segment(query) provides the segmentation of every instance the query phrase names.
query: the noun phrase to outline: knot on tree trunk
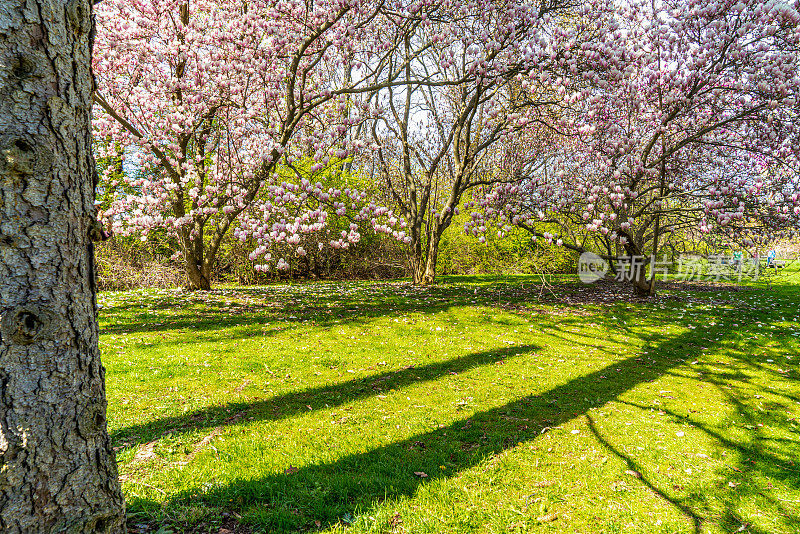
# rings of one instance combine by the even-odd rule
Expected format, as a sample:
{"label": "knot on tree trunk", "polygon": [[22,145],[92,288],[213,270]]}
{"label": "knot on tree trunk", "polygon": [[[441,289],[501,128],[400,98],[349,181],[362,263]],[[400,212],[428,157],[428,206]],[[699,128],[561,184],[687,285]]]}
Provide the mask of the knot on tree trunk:
{"label": "knot on tree trunk", "polygon": [[36,152],[34,148],[28,141],[19,138],[5,144],[3,151],[4,166],[6,171],[11,174],[22,175],[29,175],[33,173],[35,169],[36,159]]}
{"label": "knot on tree trunk", "polygon": [[3,339],[10,340],[21,345],[29,345],[39,340],[46,338],[52,330],[52,318],[50,313],[36,305],[28,305],[18,307],[4,313],[0,322],[0,333]]}
{"label": "knot on tree trunk", "polygon": [[[87,405],[84,411],[77,420],[78,428],[79,433],[87,439],[91,439],[104,431],[106,427],[106,411],[105,404],[101,402],[94,402]],[[94,398],[102,398],[102,391],[95,392]]]}
{"label": "knot on tree trunk", "polygon": [[23,80],[33,75],[36,70],[36,65],[34,61],[23,55],[16,55],[11,62],[11,75],[18,80]]}

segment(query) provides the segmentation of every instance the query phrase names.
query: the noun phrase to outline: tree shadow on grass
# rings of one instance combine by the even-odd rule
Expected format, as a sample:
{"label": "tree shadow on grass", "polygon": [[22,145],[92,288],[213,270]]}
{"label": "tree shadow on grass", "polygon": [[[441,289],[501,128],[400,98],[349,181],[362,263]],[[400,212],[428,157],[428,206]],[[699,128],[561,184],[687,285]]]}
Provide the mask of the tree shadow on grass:
{"label": "tree shadow on grass", "polygon": [[[800,533],[800,501],[782,499],[778,496],[782,490],[800,490],[800,418],[788,416],[800,402],[797,396],[782,390],[796,384],[798,356],[789,348],[797,346],[795,328],[772,324],[785,321],[784,313],[797,313],[800,291],[792,288],[772,297],[770,311],[751,307],[736,316],[745,326],[725,333],[739,337],[740,344],[728,347],[721,362],[704,359],[700,350],[691,371],[703,385],[710,386],[724,399],[722,404],[727,407],[725,420],[713,425],[706,423],[696,410],[680,411],[662,405],[658,406],[659,412],[676,423],[698,429],[719,448],[720,456],[712,477],[713,492],[676,496],[682,492],[659,487],[657,482],[647,476],[648,466],[625,452],[610,433],[602,434],[590,419],[590,428],[600,443],[628,466],[653,493],[670,502],[692,522],[696,532],[701,532],[704,523],[713,522],[725,532],[742,532],[752,534]],[[771,358],[757,352],[761,343],[748,338],[754,334],[766,334],[777,350]],[[625,400],[617,401],[645,413],[653,411],[654,406]],[[767,517],[760,525],[750,523],[752,516]],[[701,349],[710,346],[705,339],[691,345]],[[676,367],[666,373],[684,376]]]}
{"label": "tree shadow on grass", "polygon": [[281,294],[267,292],[264,288],[241,288],[236,290],[237,298],[246,299],[249,303],[226,301],[231,291],[210,292],[202,298],[194,297],[187,301],[162,297],[148,304],[145,310],[141,301],[112,304],[101,310],[101,335],[116,335],[191,330],[199,341],[219,341],[213,334],[221,328],[236,328],[234,337],[250,337],[256,335],[269,335],[271,331],[263,328],[266,321],[279,320],[291,326],[308,322],[324,327],[370,321],[378,317],[408,313],[438,313],[457,306],[494,306],[499,303],[510,306],[522,305],[531,301],[530,289],[510,284],[474,288],[473,293],[462,286],[441,286],[419,287],[387,284],[377,289],[366,286],[354,292],[338,294],[331,290],[322,294],[294,295],[288,299]]}
{"label": "tree shadow on grass", "polygon": [[[738,440],[729,439],[721,432],[692,418],[662,407],[663,411],[676,423],[687,424],[702,431],[739,461],[732,461],[716,474],[718,490],[714,495],[692,495],[684,500],[669,494],[668,490],[659,489],[656,483],[650,481],[637,461],[614,446],[609,436],[602,436],[593,425],[592,431],[604,446],[638,473],[642,482],[655,493],[672,504],[693,521],[696,532],[701,532],[702,524],[710,518],[702,516],[700,511],[711,509],[714,521],[727,532],[745,532],[749,534],[775,534],[780,531],[767,530],[749,523],[739,510],[759,498],[771,513],[780,514],[781,532],[800,532],[800,513],[795,505],[794,510],[786,507],[787,502],[769,493],[773,490],[772,481],[777,481],[796,489],[800,488],[800,465],[795,464],[800,448],[797,441],[759,436],[758,425],[754,422],[747,438]],[[748,419],[752,419],[752,410],[743,409],[739,401],[731,398],[731,404],[739,406],[738,414]],[[652,407],[626,401],[626,405],[649,411]],[[720,501],[721,511],[713,511],[715,506],[711,499]]]}
{"label": "tree shadow on grass", "polygon": [[531,353],[542,348],[535,345],[523,345],[490,350],[419,366],[410,366],[393,371],[335,384],[321,386],[253,402],[232,403],[207,407],[185,414],[159,419],[142,424],[130,426],[116,430],[111,434],[112,444],[127,447],[151,441],[166,433],[176,433],[236,424],[245,417],[249,420],[277,420],[320,409],[330,408],[376,395],[392,389],[398,389],[422,382],[433,381],[446,376],[470,371],[474,368]]}
{"label": "tree shadow on grass", "polygon": [[[755,534],[772,534],[772,532],[747,523],[739,509],[758,500],[777,517],[791,532],[800,532],[800,510],[797,501],[785,501],[773,495],[773,482],[795,489],[800,488],[800,440],[796,436],[800,429],[800,420],[787,416],[791,408],[786,402],[760,400],[767,396],[785,399],[784,395],[775,387],[756,384],[741,369],[751,368],[763,372],[763,366],[754,362],[746,355],[740,355],[735,359],[736,372],[718,371],[703,372],[703,382],[715,386],[725,399],[725,403],[731,408],[737,437],[730,436],[730,428],[709,426],[691,414],[684,415],[665,407],[659,409],[674,421],[689,425],[700,430],[726,451],[731,456],[724,469],[717,474],[718,484],[726,490],[716,496],[723,506],[718,522],[728,531],[740,531]],[[643,410],[652,408],[637,403],[622,401],[627,405]],[[706,506],[707,496],[701,496],[699,504]],[[764,395],[751,393],[753,389],[763,391]],[[771,379],[786,380],[783,375]],[[797,403],[793,398],[787,401]]]}
{"label": "tree shadow on grass", "polygon": [[570,309],[579,309],[585,302],[608,304],[611,298],[602,298],[613,285],[589,286],[575,282],[562,282],[554,288],[555,298],[538,299],[538,288],[525,278],[515,277],[499,284],[495,276],[491,285],[481,285],[470,277],[459,277],[458,283],[420,287],[401,284],[365,285],[351,284],[348,291],[337,293],[332,285],[323,291],[302,293],[304,285],[251,287],[213,291],[201,296],[193,295],[172,298],[162,295],[147,300],[146,308],[141,300],[117,302],[101,309],[101,335],[118,335],[178,331],[191,331],[197,341],[219,341],[216,333],[220,328],[233,329],[234,338],[270,335],[278,330],[264,329],[265,322],[280,320],[287,329],[308,322],[321,327],[368,322],[379,317],[416,313],[439,313],[454,307],[473,306],[487,306],[506,311],[536,312],[533,303],[564,305]]}
{"label": "tree shadow on grass", "polygon": [[615,446],[599,432],[592,417],[587,415],[589,429],[598,441],[608,450],[623,461],[628,469],[628,472],[634,474],[650,491],[661,499],[670,503],[692,522],[694,532],[699,534],[702,530],[702,526],[703,518],[699,515],[690,507],[668,493],[660,489],[644,475],[641,473],[644,471],[638,462]]}
{"label": "tree shadow on grass", "polygon": [[[536,438],[546,432],[617,399],[639,385],[680,369],[685,371],[684,363],[701,357],[731,333],[730,326],[713,326],[719,315],[710,310],[694,315],[692,321],[705,326],[702,332],[692,331],[672,336],[661,331],[641,336],[645,343],[642,354],[626,358],[537,395],[529,396],[496,408],[477,413],[473,417],[360,454],[351,455],[329,463],[309,465],[255,479],[242,479],[205,490],[199,488],[169,497],[164,503],[138,498],[131,501],[131,509],[138,512],[158,508],[171,509],[198,501],[214,510],[246,512],[267,532],[289,532],[313,530],[316,522],[323,528],[352,518],[357,513],[370,510],[376,502],[412,496],[423,483],[455,476],[478,465],[488,457]],[[695,532],[701,532],[708,521],[727,529],[742,524],[736,502],[728,501],[722,517],[708,517],[702,504],[658,486],[644,477],[641,482],[653,493],[685,515]],[[750,476],[775,476],[773,465],[778,456],[725,437],[713,429],[703,428],[724,447],[743,451],[743,458],[758,452],[759,459],[748,467]],[[764,498],[782,515],[781,524],[789,533],[800,530],[798,514],[772,495]],[[596,434],[600,442],[639,473],[646,469],[615,446],[610,437]],[[371,382],[364,380],[350,383],[353,388],[346,400],[354,400],[370,394]],[[315,401],[313,393],[295,400],[286,416],[301,411],[300,407]],[[800,479],[793,473],[780,479],[792,488],[800,488]],[[405,374],[391,388],[412,383],[411,374]],[[748,311],[740,317],[745,326],[736,330],[737,334],[748,331]],[[743,378],[739,373],[730,373],[717,379],[727,381]],[[443,368],[429,371],[431,381],[445,372]],[[767,533],[749,525],[752,534]],[[426,479],[415,476],[415,472],[428,474]],[[786,309],[786,302],[778,302],[778,309]],[[773,440],[776,447],[789,446]],[[390,532],[392,524],[387,522],[385,529]],[[281,404],[269,401],[274,408]]]}
{"label": "tree shadow on grass", "polygon": [[[615,399],[640,384],[657,379],[671,369],[684,363],[684,346],[695,334],[689,333],[671,339],[661,335],[652,335],[646,348],[649,354],[626,358],[594,372],[574,379],[539,395],[529,396],[451,424],[362,454],[348,456],[331,463],[305,466],[291,472],[274,474],[255,480],[241,480],[206,491],[196,490],[174,496],[165,504],[167,508],[198,501],[221,511],[233,509],[253,513],[263,528],[270,532],[290,532],[309,528],[316,521],[330,525],[370,507],[375,501],[413,495],[423,481],[415,472],[426,472],[425,482],[451,476],[476,466],[486,458],[522,443],[534,440],[539,436]],[[161,507],[160,503],[135,498],[130,504],[135,511]],[[446,472],[440,469],[441,465],[452,466]]]}

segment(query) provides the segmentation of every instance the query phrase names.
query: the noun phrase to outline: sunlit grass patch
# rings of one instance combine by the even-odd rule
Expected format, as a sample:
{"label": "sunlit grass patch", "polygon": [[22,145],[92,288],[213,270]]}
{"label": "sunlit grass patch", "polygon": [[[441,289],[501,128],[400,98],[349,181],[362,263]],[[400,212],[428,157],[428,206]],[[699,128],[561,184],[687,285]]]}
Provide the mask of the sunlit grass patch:
{"label": "sunlit grass patch", "polygon": [[223,288],[201,295],[172,290],[101,294],[101,345],[107,370],[110,430],[131,515],[131,531],[155,528],[218,532],[220,525],[264,532],[346,531],[351,532],[719,532],[786,533],[800,531],[799,394],[797,361],[800,356],[800,286],[790,277],[754,285],[748,291],[667,291],[651,302],[567,299],[575,287],[571,280],[560,280],[544,294],[536,277],[446,279],[437,287],[418,289],[402,283],[347,282]]}

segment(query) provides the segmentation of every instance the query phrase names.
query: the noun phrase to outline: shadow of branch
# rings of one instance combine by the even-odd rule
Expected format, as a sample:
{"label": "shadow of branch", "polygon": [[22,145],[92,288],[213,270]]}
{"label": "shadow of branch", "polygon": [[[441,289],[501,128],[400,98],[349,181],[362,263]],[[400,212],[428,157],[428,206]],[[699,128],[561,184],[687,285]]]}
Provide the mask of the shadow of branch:
{"label": "shadow of branch", "polygon": [[661,490],[645,476],[643,468],[634,460],[612,445],[609,440],[602,435],[597,428],[591,416],[587,413],[588,426],[591,431],[599,442],[608,450],[624,462],[635,477],[654,494],[673,505],[685,516],[692,521],[694,530],[696,534],[702,533],[702,524],[705,519],[698,515],[689,507],[682,503],[676,498],[672,497],[667,493]]}

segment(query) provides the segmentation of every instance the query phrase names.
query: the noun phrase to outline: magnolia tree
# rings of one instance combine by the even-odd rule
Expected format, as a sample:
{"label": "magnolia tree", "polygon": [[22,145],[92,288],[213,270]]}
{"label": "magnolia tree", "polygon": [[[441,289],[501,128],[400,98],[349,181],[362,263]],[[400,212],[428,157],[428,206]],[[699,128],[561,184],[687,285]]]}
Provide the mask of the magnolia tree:
{"label": "magnolia tree", "polygon": [[[560,141],[547,151],[529,151],[520,143],[516,156],[522,161],[542,161],[541,167],[518,180],[486,190],[467,228],[478,236],[494,225],[500,233],[512,226],[524,227],[534,235],[580,252],[591,251],[608,258],[621,254],[629,257],[654,256],[664,235],[687,229],[722,233],[752,246],[774,234],[796,229],[800,212],[800,185],[796,166],[800,155],[800,51],[800,2],[730,1],[705,2],[677,0],[666,2],[587,2],[572,26],[563,27],[548,46],[558,58],[559,72],[541,72],[540,77],[550,79],[561,96]],[[653,293],[656,279],[640,268],[632,278],[637,294]],[[590,28],[599,38],[582,41],[580,34]]]}
{"label": "magnolia tree", "polygon": [[[419,27],[428,27],[437,14],[457,8],[477,13],[471,4],[440,3],[426,0],[392,2],[357,0],[223,2],[216,0],[108,0],[98,5],[94,66],[97,78],[95,133],[113,153],[108,155],[127,160],[109,169],[100,187],[121,190],[104,215],[118,232],[166,230],[177,236],[191,288],[208,289],[216,254],[225,236],[233,230],[242,240],[252,236],[260,244],[252,257],[263,270],[276,260],[279,268],[289,267],[285,259],[270,258],[268,250],[272,243],[299,244],[302,234],[323,230],[330,210],[372,221],[373,228],[400,236],[400,220],[353,189],[324,188],[315,178],[315,173],[327,170],[334,160],[346,158],[364,144],[346,133],[352,126],[375,113],[367,95],[379,88],[392,85],[406,64],[443,37],[433,32],[410,48],[397,46]],[[329,240],[331,246],[343,248],[360,237],[353,229]]]}
{"label": "magnolia tree", "polygon": [[[408,234],[404,239],[408,246],[414,284],[428,284],[434,281],[440,238],[451,223],[466,192],[477,186],[503,182],[520,171],[509,141],[522,134],[529,139],[543,139],[542,125],[550,122],[551,107],[558,102],[548,83],[529,83],[526,74],[552,68],[557,60],[545,53],[540,41],[547,42],[553,28],[572,7],[571,2],[561,1],[510,7],[487,1],[479,4],[484,15],[479,19],[456,13],[435,27],[438,33],[447,37],[407,64],[401,78],[403,85],[388,87],[376,93],[376,101],[385,112],[371,122],[371,135],[376,149],[368,163],[386,190],[386,202],[393,204],[408,223]],[[421,28],[409,41],[426,40],[428,28]],[[432,83],[421,85],[414,81],[422,78]]]}

